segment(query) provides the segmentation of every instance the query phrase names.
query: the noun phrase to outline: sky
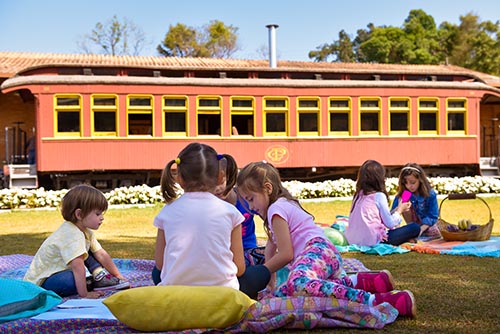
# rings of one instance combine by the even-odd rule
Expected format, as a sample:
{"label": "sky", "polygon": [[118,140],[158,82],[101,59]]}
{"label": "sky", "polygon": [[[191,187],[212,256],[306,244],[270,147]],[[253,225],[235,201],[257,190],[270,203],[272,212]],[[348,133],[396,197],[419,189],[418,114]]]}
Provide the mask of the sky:
{"label": "sky", "polygon": [[164,38],[170,26],[179,23],[195,28],[200,28],[215,19],[238,28],[237,34],[240,50],[232,57],[240,59],[265,59],[266,55],[259,51],[268,47],[269,35],[266,25],[277,24],[276,37],[277,59],[285,60],[310,61],[307,54],[325,43],[331,43],[338,38],[338,33],[343,29],[354,39],[357,29],[365,29],[367,25],[401,27],[412,9],[421,9],[433,17],[438,26],[445,21],[459,25],[461,15],[472,13],[479,16],[480,20],[496,22],[500,20],[500,0],[272,0],[79,0],[0,0],[0,51],[55,53],[82,53],[76,44],[92,31],[97,23],[107,23],[115,14],[121,22],[125,18],[130,20],[146,34],[146,46],[140,54],[144,56],[157,56],[156,47]]}

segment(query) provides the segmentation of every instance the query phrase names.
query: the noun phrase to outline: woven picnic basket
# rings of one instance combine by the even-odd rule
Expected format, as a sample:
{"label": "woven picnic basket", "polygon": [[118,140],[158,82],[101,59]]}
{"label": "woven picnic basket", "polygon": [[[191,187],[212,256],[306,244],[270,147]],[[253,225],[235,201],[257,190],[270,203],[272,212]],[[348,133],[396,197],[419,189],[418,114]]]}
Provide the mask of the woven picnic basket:
{"label": "woven picnic basket", "polygon": [[[444,198],[439,207],[439,217],[437,223],[437,225],[443,238],[449,241],[480,241],[489,240],[491,235],[494,222],[492,215],[491,210],[488,204],[480,197],[476,197],[476,193],[470,193],[468,194],[451,194]],[[462,230],[454,232],[450,231],[447,226],[452,225],[445,221],[441,216],[441,208],[443,204],[446,200],[462,200],[464,199],[477,199],[481,201],[485,204],[489,211],[489,221],[485,224],[481,225],[474,230],[470,231],[462,231]]]}

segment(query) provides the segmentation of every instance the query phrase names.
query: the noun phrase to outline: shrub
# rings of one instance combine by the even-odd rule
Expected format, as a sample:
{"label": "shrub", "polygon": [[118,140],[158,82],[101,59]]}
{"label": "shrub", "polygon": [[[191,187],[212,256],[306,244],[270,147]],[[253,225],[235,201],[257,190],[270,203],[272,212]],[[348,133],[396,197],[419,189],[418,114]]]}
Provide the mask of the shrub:
{"label": "shrub", "polygon": [[[39,188],[34,190],[18,189],[0,189],[0,209],[58,207],[67,190],[60,190],[56,191]],[[299,199],[328,198],[352,197],[356,188],[356,181],[349,179],[338,179],[319,182],[284,181],[283,185],[290,191],[292,195]],[[429,178],[431,184],[437,193],[444,195],[452,193],[481,193],[500,194],[500,179],[476,176],[459,178],[437,177]],[[121,187],[104,193],[110,205],[131,204],[155,204],[162,203],[161,191],[159,186],[150,187],[142,184],[142,186]],[[386,183],[387,190],[391,196],[397,192],[398,184],[397,178],[387,178]]]}

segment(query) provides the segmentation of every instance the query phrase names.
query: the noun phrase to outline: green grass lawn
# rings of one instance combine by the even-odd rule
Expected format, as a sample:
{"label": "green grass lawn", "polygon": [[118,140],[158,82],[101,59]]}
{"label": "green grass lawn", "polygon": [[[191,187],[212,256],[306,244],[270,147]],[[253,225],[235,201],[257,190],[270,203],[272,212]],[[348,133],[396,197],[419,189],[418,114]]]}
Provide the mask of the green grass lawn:
{"label": "green grass lawn", "polygon": [[[344,329],[335,329],[336,333],[488,333],[500,333],[500,317],[496,306],[500,298],[500,259],[464,256],[434,255],[411,252],[410,253],[379,256],[352,253],[342,254],[346,258],[358,258],[370,269],[387,269],[392,272],[399,289],[410,289],[414,294],[417,301],[418,315],[416,319],[400,319],[380,331],[374,330],[364,331]],[[114,258],[139,258],[152,259],[156,230],[151,223],[161,206],[140,208],[110,208],[106,214],[104,223],[98,231],[98,237],[104,247]],[[19,254],[34,255],[43,240],[61,224],[62,218],[57,210],[35,210],[27,211],[20,210],[0,212],[0,255]],[[449,222],[455,222],[462,218],[472,219],[476,223],[485,224],[489,220],[488,208],[478,200],[468,200],[452,201],[447,200],[442,207],[442,218]],[[351,201],[343,200],[333,201],[303,201],[305,208],[313,214],[318,222],[329,224],[333,223],[336,215],[348,215]],[[495,197],[484,197],[492,211],[492,216],[496,218],[500,217],[500,196]],[[260,240],[265,237],[260,222],[257,222],[257,233]],[[496,223],[492,234],[500,236],[500,226]],[[331,333],[332,329],[316,330],[315,333]],[[287,331],[287,333],[301,333],[304,331]]]}

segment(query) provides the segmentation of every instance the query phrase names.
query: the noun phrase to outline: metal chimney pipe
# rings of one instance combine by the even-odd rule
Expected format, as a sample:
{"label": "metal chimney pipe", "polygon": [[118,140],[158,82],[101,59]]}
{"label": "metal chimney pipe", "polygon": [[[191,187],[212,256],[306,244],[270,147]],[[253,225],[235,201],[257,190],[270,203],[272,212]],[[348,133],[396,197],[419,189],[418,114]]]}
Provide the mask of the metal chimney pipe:
{"label": "metal chimney pipe", "polygon": [[277,66],[276,53],[276,30],[279,26],[276,24],[270,24],[265,26],[268,28],[269,34],[269,64],[271,68],[276,68]]}

